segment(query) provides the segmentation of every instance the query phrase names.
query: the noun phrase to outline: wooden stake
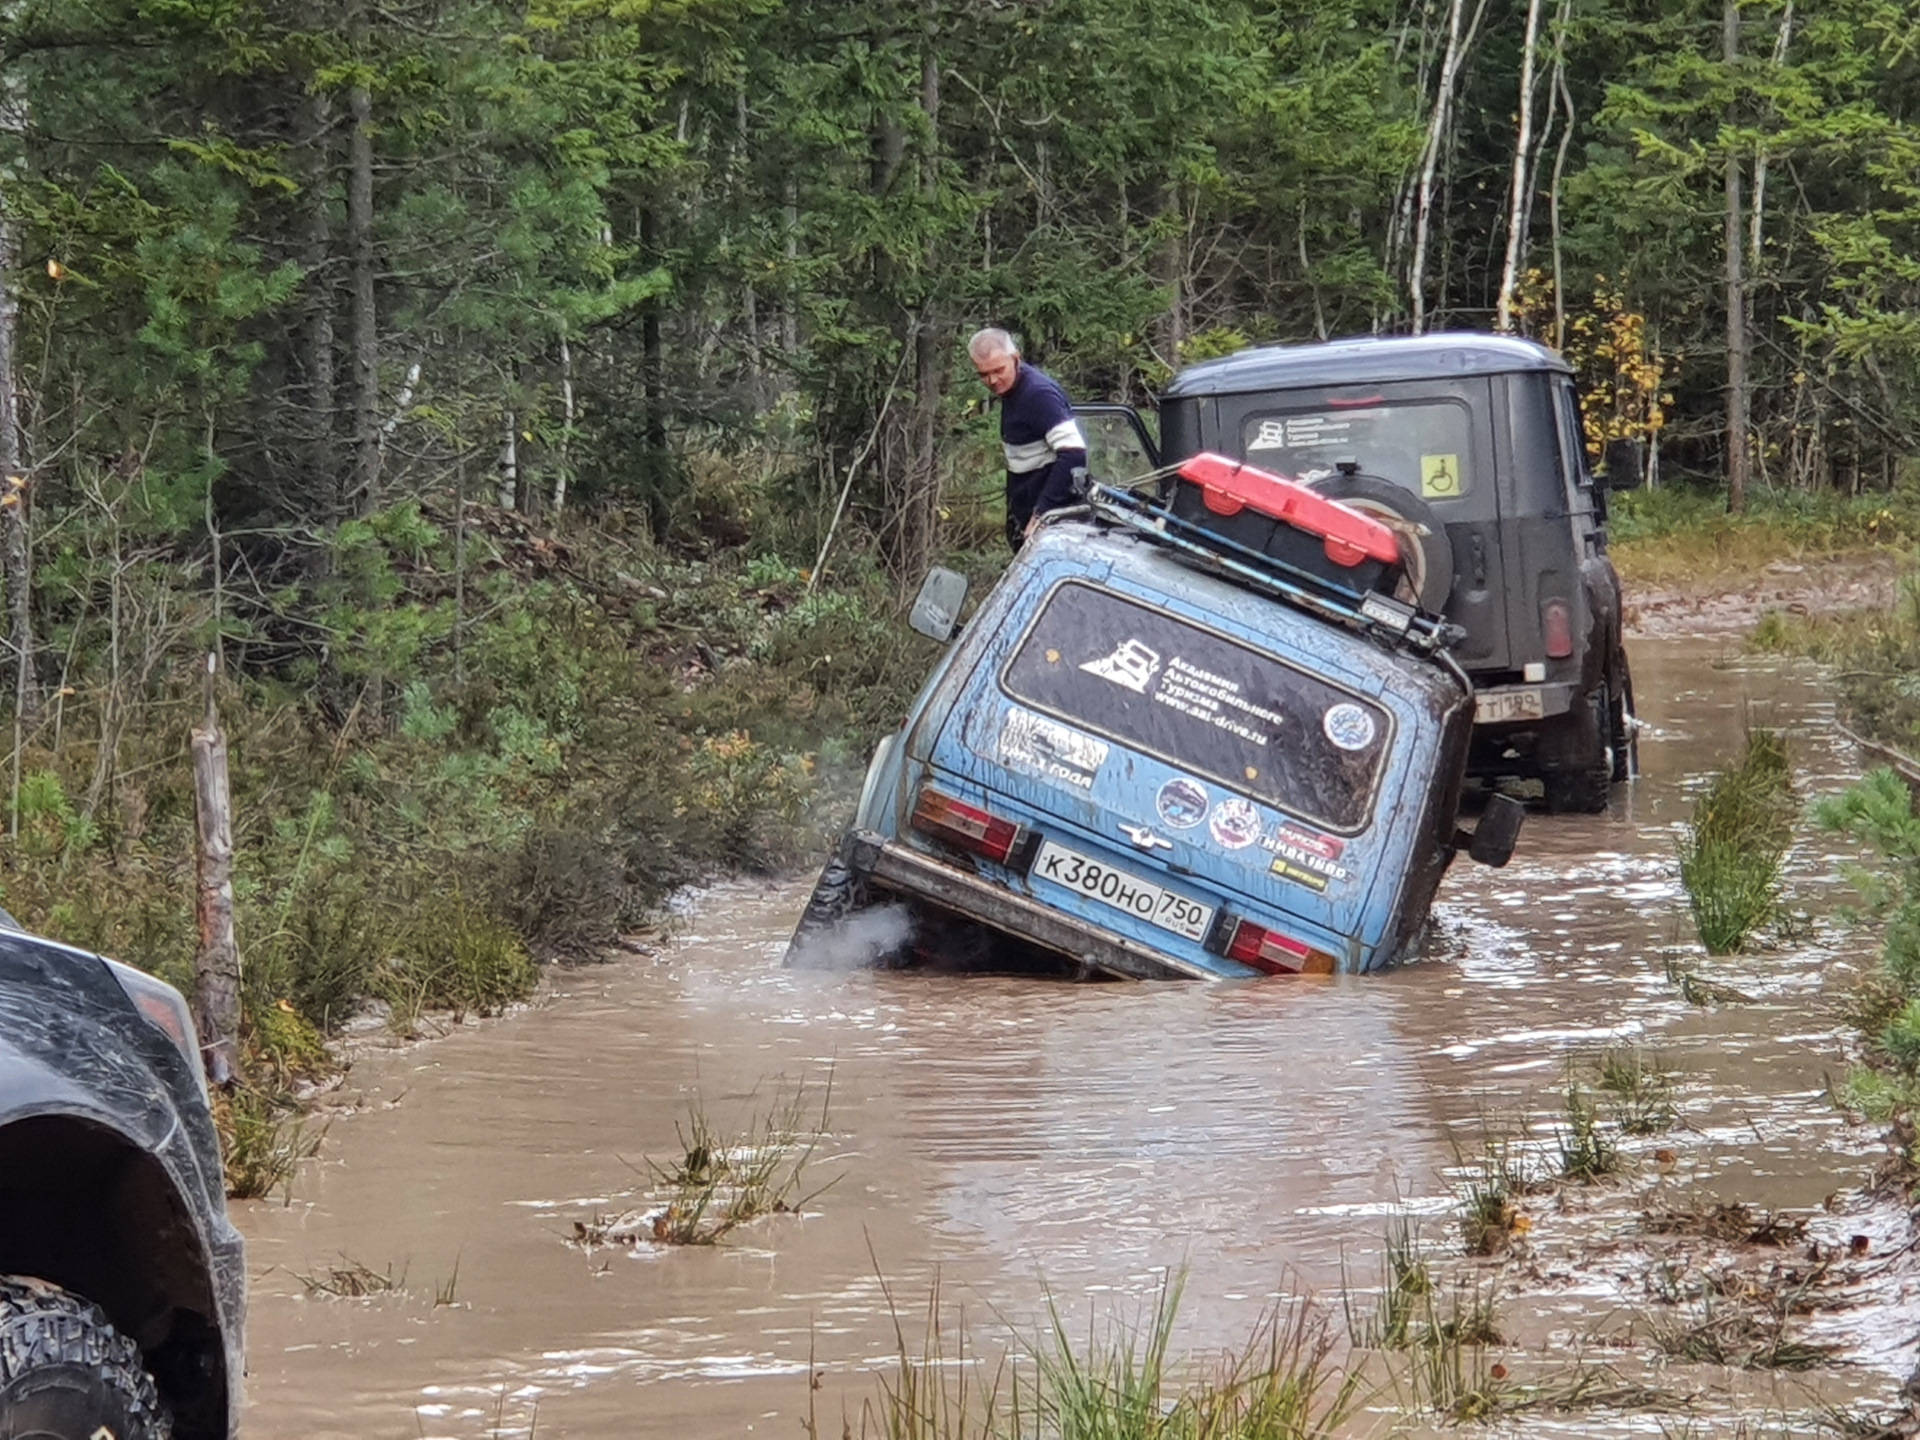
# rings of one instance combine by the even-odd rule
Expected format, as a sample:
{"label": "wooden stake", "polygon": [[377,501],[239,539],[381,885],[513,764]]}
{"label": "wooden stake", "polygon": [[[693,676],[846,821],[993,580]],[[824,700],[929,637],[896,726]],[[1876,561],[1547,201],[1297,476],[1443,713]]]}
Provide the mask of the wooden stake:
{"label": "wooden stake", "polygon": [[196,913],[199,934],[194,993],[194,1020],[200,1036],[203,1060],[210,1083],[226,1087],[238,1078],[241,963],[234,931],[233,911],[231,807],[226,740],[219,727],[213,689],[217,660],[211,652],[207,658],[207,710],[204,726],[191,732],[197,821],[197,880]]}

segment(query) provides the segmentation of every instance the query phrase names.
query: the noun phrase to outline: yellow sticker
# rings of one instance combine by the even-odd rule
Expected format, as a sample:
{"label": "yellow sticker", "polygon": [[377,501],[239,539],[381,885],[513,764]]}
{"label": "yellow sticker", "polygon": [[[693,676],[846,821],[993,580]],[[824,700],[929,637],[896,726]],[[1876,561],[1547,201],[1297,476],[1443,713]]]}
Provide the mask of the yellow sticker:
{"label": "yellow sticker", "polygon": [[1045,658],[1049,664],[1054,664],[1058,663],[1060,656],[1060,652],[1056,649],[1049,648],[1045,653]]}
{"label": "yellow sticker", "polygon": [[1464,483],[1458,456],[1454,454],[1421,455],[1421,489],[1423,497],[1431,499],[1455,498],[1463,493]]}

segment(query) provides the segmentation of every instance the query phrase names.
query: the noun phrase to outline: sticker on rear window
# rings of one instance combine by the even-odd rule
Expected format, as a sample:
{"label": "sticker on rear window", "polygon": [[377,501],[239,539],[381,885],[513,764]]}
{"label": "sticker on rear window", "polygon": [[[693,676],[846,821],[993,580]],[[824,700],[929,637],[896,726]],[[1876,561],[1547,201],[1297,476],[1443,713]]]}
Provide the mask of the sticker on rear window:
{"label": "sticker on rear window", "polygon": [[1209,818],[1209,830],[1214,839],[1223,846],[1230,849],[1245,848],[1259,838],[1262,826],[1258,810],[1248,801],[1238,797],[1227,797],[1215,805]]}
{"label": "sticker on rear window", "polygon": [[1340,749],[1351,752],[1363,750],[1372,743],[1376,732],[1373,716],[1360,706],[1349,702],[1344,702],[1328,708],[1323,719],[1323,728],[1329,740]]}
{"label": "sticker on rear window", "polygon": [[1444,499],[1458,497],[1463,489],[1459,456],[1455,454],[1423,454],[1420,458],[1422,496],[1431,499]]}
{"label": "sticker on rear window", "polygon": [[1158,653],[1136,639],[1127,639],[1107,655],[1083,663],[1079,669],[1122,686],[1136,693],[1145,693],[1148,685],[1160,669],[1161,659]]}
{"label": "sticker on rear window", "polygon": [[1316,834],[1283,822],[1261,841],[1262,846],[1275,856],[1269,868],[1274,875],[1323,894],[1330,882],[1350,880],[1352,874],[1338,862],[1344,850],[1344,843],[1333,837]]}
{"label": "sticker on rear window", "polygon": [[1107,743],[1042,716],[1015,706],[1005,712],[998,744],[1000,759],[1015,767],[1083,789],[1090,789],[1111,748]]}
{"label": "sticker on rear window", "polygon": [[1205,788],[1193,780],[1183,777],[1177,777],[1164,783],[1156,794],[1156,809],[1163,822],[1175,829],[1187,829],[1198,825],[1206,816],[1211,798]]}

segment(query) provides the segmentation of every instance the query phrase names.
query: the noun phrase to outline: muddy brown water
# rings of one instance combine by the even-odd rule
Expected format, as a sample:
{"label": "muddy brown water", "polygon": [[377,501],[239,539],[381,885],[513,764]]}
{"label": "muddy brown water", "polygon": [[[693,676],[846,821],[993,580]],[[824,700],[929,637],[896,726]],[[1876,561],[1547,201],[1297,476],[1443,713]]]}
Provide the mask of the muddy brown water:
{"label": "muddy brown water", "polygon": [[[558,972],[537,1005],[430,1042],[359,1057],[291,1198],[238,1206],[253,1275],[246,1433],[251,1437],[795,1435],[811,1400],[830,1432],[876,1393],[894,1346],[888,1290],[916,1341],[932,1285],[983,1351],[1031,1329],[1051,1298],[1078,1333],[1102,1317],[1136,1317],[1172,1271],[1186,1276],[1179,1344],[1196,1351],[1239,1345],[1272,1299],[1373,1284],[1391,1216],[1410,1215],[1431,1244],[1447,1246],[1460,1154],[1488,1129],[1545,1133],[1569,1066],[1622,1043],[1656,1052],[1678,1071],[1683,1128],[1641,1143],[1629,1181],[1540,1199],[1526,1257],[1503,1267],[1502,1323],[1524,1348],[1577,1349],[1648,1305],[1635,1220],[1650,1191],[1681,1205],[1719,1198],[1810,1212],[1817,1235],[1870,1231],[1878,1254],[1902,1239],[1893,1218],[1855,1198],[1881,1152],[1872,1128],[1847,1126],[1823,1093],[1843,1035],[1819,993],[1871,957],[1867,942],[1823,920],[1779,950],[1706,967],[1753,1002],[1702,1009],[1687,1005],[1663,973],[1662,953],[1689,943],[1673,850],[1694,783],[1735,754],[1748,721],[1786,728],[1805,790],[1836,790],[1854,773],[1816,669],[1733,659],[1730,641],[1639,641],[1632,655],[1643,718],[1642,778],[1599,818],[1530,817],[1516,861],[1502,872],[1460,864],[1444,885],[1430,958],[1385,977],[1234,984],[1084,985],[1014,978],[785,972],[778,963],[806,884],[720,886],[692,898],[662,953]],[[784,1082],[821,1084],[831,1069],[831,1129],[808,1174],[831,1185],[798,1217],[772,1216],[707,1249],[576,1248],[572,1224],[642,1204],[644,1157],[670,1155],[690,1101],[731,1129]],[[1843,1392],[1887,1395],[1911,1367],[1915,1294],[1897,1269],[1861,1286],[1856,1305],[1806,1322],[1847,1349]],[[1821,918],[1847,896],[1835,843],[1806,831],[1789,864],[1792,903]],[[404,1279],[396,1293],[355,1300],[309,1295],[301,1279],[348,1260]],[[1588,1416],[1562,1428],[1588,1434],[1634,1423]]]}

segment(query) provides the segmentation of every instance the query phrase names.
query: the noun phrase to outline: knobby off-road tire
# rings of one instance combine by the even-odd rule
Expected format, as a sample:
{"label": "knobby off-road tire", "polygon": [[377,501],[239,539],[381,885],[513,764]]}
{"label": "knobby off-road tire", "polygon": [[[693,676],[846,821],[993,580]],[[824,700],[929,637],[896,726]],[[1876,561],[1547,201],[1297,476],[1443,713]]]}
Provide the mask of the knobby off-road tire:
{"label": "knobby off-road tire", "polygon": [[800,968],[827,968],[830,942],[846,919],[865,906],[864,887],[858,875],[837,854],[825,864],[798,922],[783,962],[786,966]]}
{"label": "knobby off-road tire", "polygon": [[20,1277],[0,1277],[0,1440],[170,1440],[172,1424],[133,1342],[114,1329],[96,1306],[62,1289]]}
{"label": "knobby off-road tire", "polygon": [[1606,810],[1614,776],[1612,704],[1607,687],[1604,683],[1576,704],[1579,730],[1569,738],[1568,758],[1575,762],[1567,768],[1546,771],[1542,775],[1544,807],[1551,814],[1596,814]]}
{"label": "knobby off-road tire", "polygon": [[1637,724],[1631,676],[1624,653],[1619,658],[1618,675],[1610,690],[1610,738],[1612,769],[1611,779],[1617,784],[1635,779],[1639,773],[1637,741]]}

